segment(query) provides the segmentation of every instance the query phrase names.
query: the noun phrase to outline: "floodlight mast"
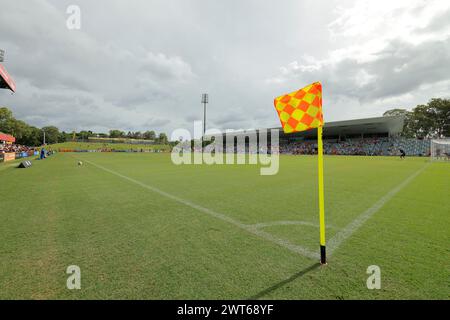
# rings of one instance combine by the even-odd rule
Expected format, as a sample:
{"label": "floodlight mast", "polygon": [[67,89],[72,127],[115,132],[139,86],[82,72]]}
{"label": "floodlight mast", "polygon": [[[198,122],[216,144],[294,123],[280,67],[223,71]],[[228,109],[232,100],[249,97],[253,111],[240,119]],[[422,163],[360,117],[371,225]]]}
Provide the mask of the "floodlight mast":
{"label": "floodlight mast", "polygon": [[204,144],[204,140],[206,129],[206,105],[208,102],[208,100],[209,98],[207,93],[203,93],[202,96],[201,104],[202,102],[204,107],[203,112],[203,126],[202,143],[202,154],[203,152]]}

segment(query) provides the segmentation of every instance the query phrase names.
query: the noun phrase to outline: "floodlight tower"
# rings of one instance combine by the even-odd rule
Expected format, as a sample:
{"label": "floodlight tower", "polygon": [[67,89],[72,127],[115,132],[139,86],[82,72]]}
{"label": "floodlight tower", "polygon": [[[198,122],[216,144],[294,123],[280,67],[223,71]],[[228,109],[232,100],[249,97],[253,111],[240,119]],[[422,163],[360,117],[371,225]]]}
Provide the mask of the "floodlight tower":
{"label": "floodlight tower", "polygon": [[206,107],[209,98],[207,93],[203,93],[205,94],[202,94],[202,98],[201,103],[203,103],[204,108],[203,113],[203,127],[202,144],[202,151],[203,153],[204,135],[205,137],[206,127]]}

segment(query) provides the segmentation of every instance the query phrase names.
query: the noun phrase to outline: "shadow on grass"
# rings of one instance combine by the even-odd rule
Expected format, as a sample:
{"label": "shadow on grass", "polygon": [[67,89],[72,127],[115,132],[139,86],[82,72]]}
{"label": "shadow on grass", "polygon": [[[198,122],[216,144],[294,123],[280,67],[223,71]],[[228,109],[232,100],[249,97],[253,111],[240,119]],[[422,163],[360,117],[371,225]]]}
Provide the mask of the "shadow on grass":
{"label": "shadow on grass", "polygon": [[303,276],[309,272],[314,270],[320,266],[322,264],[318,263],[316,263],[302,270],[288,278],[280,282],[279,282],[272,286],[261,291],[255,295],[247,299],[250,300],[254,300],[259,299],[268,294],[274,291]]}

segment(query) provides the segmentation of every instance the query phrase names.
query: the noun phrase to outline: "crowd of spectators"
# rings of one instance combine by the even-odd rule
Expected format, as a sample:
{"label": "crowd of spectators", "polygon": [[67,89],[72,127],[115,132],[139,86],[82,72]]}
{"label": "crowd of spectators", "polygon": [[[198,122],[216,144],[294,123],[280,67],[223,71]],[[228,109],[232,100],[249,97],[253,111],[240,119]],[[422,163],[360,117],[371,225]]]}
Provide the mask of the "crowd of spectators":
{"label": "crowd of spectators", "polygon": [[[325,154],[332,155],[398,155],[398,147],[388,137],[382,137],[380,138],[369,138],[349,139],[338,141],[337,139],[329,140],[325,140],[323,144]],[[280,141],[280,145],[277,149],[273,146],[261,147],[258,149],[255,147],[249,148],[249,146],[241,144],[234,146],[234,153],[240,154],[247,153],[253,154],[256,153],[265,153],[268,151],[273,154],[278,153],[282,154],[301,155],[310,155],[317,154],[317,141],[313,140],[301,140],[286,142]],[[192,148],[192,151],[201,152],[201,147]]]}
{"label": "crowd of spectators", "polygon": [[285,143],[280,145],[280,153],[283,154],[303,155],[306,154],[317,154],[317,143],[311,142],[301,141],[297,141],[295,142]]}
{"label": "crowd of spectators", "polygon": [[[393,143],[389,142],[388,138],[366,138],[362,139],[348,139],[344,141],[330,140],[325,140],[323,143],[324,154],[335,155],[396,155],[397,151],[394,147]],[[292,142],[281,145],[280,150],[281,154],[317,154],[317,141],[298,141],[296,142]]]}
{"label": "crowd of spectators", "polygon": [[326,142],[324,146],[324,150],[325,154],[346,155],[394,155],[395,150],[390,147],[393,147],[392,143],[389,142],[388,138],[365,138],[363,139],[349,139],[345,141]]}
{"label": "crowd of spectators", "polygon": [[[426,156],[430,154],[430,140],[411,139],[396,137],[370,137],[368,138],[355,138],[342,140],[334,139],[325,139],[323,143],[324,154],[331,155],[350,155],[373,156],[399,156],[402,149],[407,155]],[[261,145],[258,150],[255,146],[250,149],[248,145],[244,146],[243,144],[235,145],[231,152],[239,154],[249,153],[251,154],[268,152],[274,154],[278,153],[282,154],[299,155],[310,155],[317,154],[318,147],[316,140],[299,140],[295,141],[280,141],[279,147],[269,146],[265,147]],[[177,147],[187,151],[202,152],[200,145],[192,148],[189,142],[183,146]]]}
{"label": "crowd of spectators", "polygon": [[[377,138],[369,138],[347,139],[342,141],[334,140],[325,140],[323,144],[324,154],[333,155],[353,155],[376,156],[396,156],[400,154],[403,149],[408,155],[425,156],[429,155],[430,151],[430,140],[425,140],[398,138],[379,137]],[[280,145],[280,153],[285,154],[317,154],[317,141],[297,141],[295,142],[285,143]]]}
{"label": "crowd of spectators", "polygon": [[16,144],[0,144],[0,153],[18,153],[25,152],[34,151],[34,149],[30,147],[25,146]]}

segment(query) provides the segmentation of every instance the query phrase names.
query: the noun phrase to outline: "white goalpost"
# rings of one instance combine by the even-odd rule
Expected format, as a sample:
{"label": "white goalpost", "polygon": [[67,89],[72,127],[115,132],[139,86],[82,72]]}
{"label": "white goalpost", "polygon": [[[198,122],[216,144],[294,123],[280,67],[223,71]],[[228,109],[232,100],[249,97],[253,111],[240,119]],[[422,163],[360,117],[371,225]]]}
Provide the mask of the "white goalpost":
{"label": "white goalpost", "polygon": [[434,161],[439,161],[437,160],[446,161],[450,161],[450,139],[436,139],[431,141],[431,160]]}

